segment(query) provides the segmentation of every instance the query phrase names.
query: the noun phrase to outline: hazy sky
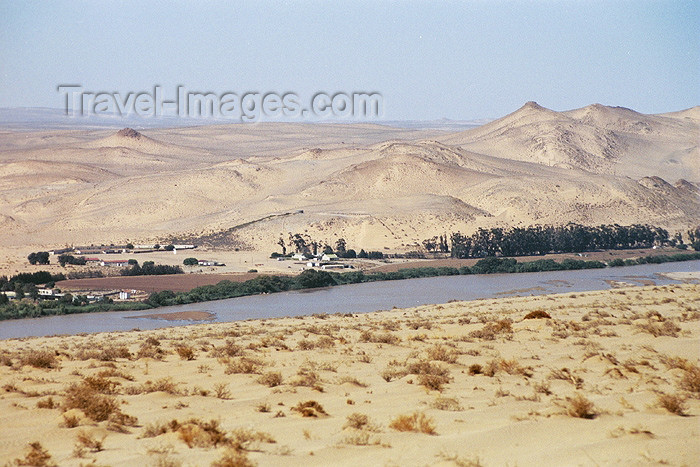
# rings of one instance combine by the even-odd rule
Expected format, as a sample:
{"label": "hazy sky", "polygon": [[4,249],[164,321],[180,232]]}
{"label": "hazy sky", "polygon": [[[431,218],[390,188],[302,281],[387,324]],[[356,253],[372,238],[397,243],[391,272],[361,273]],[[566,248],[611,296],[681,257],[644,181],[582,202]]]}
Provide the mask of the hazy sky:
{"label": "hazy sky", "polygon": [[649,114],[677,110],[700,105],[700,3],[696,1],[517,1],[435,2],[431,1],[273,2],[104,2],[100,1],[34,2],[0,0],[0,107],[28,106],[61,107],[62,99],[55,87],[60,84],[80,84],[92,91],[143,91],[158,83],[166,89],[181,84],[192,90],[220,92],[278,91],[310,95],[318,91],[375,91],[384,95],[386,119],[471,119],[503,116],[531,99],[554,110],[566,110],[596,103],[624,106]]}

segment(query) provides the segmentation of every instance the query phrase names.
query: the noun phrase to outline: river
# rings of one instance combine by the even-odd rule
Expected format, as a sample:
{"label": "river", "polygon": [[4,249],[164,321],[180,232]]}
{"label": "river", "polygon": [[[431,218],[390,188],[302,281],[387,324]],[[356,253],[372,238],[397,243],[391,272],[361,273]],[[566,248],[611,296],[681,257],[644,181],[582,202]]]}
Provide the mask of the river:
{"label": "river", "polygon": [[609,289],[612,281],[636,285],[680,283],[661,274],[672,272],[700,272],[700,260],[675,263],[651,264],[615,268],[511,274],[449,276],[356,284],[326,288],[242,297],[217,301],[167,307],[144,311],[110,312],[55,316],[16,320],[0,321],[0,339],[68,334],[121,331],[135,329],[152,329],[193,324],[193,321],[182,320],[170,321],[148,317],[148,315],[190,311],[202,311],[211,313],[212,319],[208,322],[227,322],[251,319],[306,315],[318,313],[360,313],[430,304],[444,303],[451,300],[468,300],[523,295],[535,295]]}

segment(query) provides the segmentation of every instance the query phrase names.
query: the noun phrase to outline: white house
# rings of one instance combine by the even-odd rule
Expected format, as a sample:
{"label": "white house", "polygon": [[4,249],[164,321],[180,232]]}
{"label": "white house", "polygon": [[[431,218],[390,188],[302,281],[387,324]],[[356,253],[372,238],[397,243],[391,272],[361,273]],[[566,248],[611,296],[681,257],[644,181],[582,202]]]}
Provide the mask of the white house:
{"label": "white house", "polygon": [[127,291],[120,291],[119,294],[119,299],[122,300],[127,300],[131,298],[131,293]]}
{"label": "white house", "polygon": [[302,253],[295,253],[292,257],[292,259],[302,261],[306,261],[304,260],[309,259]]}
{"label": "white house", "polygon": [[330,254],[324,254],[321,258],[322,261],[333,261],[338,260],[338,256],[336,254],[332,254],[332,253]]}
{"label": "white house", "polygon": [[213,261],[207,260],[198,260],[198,265],[203,266],[214,266],[217,264]]}

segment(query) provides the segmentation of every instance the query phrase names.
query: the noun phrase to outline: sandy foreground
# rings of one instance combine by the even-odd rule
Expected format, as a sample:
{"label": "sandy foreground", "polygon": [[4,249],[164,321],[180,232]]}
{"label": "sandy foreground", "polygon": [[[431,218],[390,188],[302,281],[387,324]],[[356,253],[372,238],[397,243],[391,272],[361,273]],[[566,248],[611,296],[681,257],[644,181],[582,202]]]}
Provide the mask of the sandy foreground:
{"label": "sandy foreground", "polygon": [[[356,315],[331,315],[198,325],[157,330],[0,341],[0,461],[42,465],[230,465],[647,465],[651,464],[696,465],[700,454],[700,284],[627,288],[583,293],[460,302]],[[550,318],[524,318],[530,313]]]}

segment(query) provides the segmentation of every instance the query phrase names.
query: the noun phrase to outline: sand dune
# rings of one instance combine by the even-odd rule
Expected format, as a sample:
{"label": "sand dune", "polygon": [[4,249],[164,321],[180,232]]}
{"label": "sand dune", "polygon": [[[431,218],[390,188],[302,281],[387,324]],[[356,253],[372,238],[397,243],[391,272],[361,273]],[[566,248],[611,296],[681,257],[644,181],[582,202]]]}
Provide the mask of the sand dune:
{"label": "sand dune", "polygon": [[461,146],[472,151],[504,158],[527,161],[545,165],[578,168],[599,173],[612,173],[636,178],[646,175],[656,175],[672,180],[683,178],[699,181],[700,176],[696,163],[700,156],[698,147],[699,121],[694,117],[698,113],[692,109],[677,114],[645,115],[626,108],[604,106],[596,104],[579,109],[563,112],[557,112],[544,108],[533,102],[528,102],[523,107],[511,114],[477,128],[440,138],[444,143]]}
{"label": "sand dune", "polygon": [[207,312],[161,318],[191,318],[204,324],[166,329],[3,341],[0,350],[0,458],[8,462],[42,454],[58,465],[209,465],[228,456],[240,463],[218,465],[485,465],[694,465],[700,456],[696,419],[700,412],[700,310],[697,305],[698,285],[623,288],[614,290],[451,303],[357,315],[329,315],[211,324]]}
{"label": "sand dune", "polygon": [[697,109],[662,115],[645,115],[626,109],[595,105],[559,113],[530,102],[514,113],[474,129],[455,133],[433,130],[408,130],[375,125],[312,125],[290,124],[228,125],[171,129],[105,131],[5,132],[0,148],[0,213],[7,228],[0,232],[0,247],[18,247],[23,233],[31,235],[33,245],[50,245],[86,242],[158,241],[171,235],[193,238],[201,232],[229,231],[230,246],[273,251],[279,237],[301,231],[330,243],[342,235],[353,248],[411,249],[424,238],[451,231],[471,232],[478,227],[571,222],[591,223],[649,223],[681,231],[700,222],[698,187]]}

